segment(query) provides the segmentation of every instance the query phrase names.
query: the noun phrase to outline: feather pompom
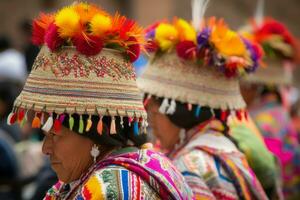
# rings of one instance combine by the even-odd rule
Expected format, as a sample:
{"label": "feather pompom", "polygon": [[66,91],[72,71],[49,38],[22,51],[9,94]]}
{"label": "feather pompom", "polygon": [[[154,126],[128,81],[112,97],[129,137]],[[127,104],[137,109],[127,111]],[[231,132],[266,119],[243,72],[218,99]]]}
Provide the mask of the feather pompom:
{"label": "feather pompom", "polygon": [[102,49],[103,47],[103,43],[102,39],[96,36],[86,36],[83,34],[79,34],[81,35],[77,35],[73,40],[75,46],[78,52],[79,52],[85,55],[90,56],[98,54]]}
{"label": "feather pompom", "polygon": [[196,42],[196,32],[194,28],[186,21],[182,19],[178,18],[180,19],[175,20],[175,26],[178,32],[180,41],[187,41],[185,40]]}
{"label": "feather pompom", "polygon": [[190,41],[183,41],[179,43],[176,46],[177,55],[182,58],[187,60],[188,59],[192,59],[196,57],[196,44],[195,46],[194,42]]}
{"label": "feather pompom", "polygon": [[169,49],[173,46],[174,46],[176,42],[178,39],[178,32],[176,28],[173,25],[165,23],[161,23],[161,24],[157,26],[155,35],[155,39],[158,43],[160,47],[161,50],[165,51]]}
{"label": "feather pompom", "polygon": [[129,57],[130,61],[133,62],[137,60],[140,54],[140,46],[137,41],[136,38],[132,37],[131,37],[126,41],[128,44],[128,48],[126,52]]}
{"label": "feather pompom", "polygon": [[58,48],[63,44],[63,39],[59,37],[58,32],[58,27],[53,23],[51,24],[50,24],[45,36],[45,42],[50,50],[53,51],[54,51]]}
{"label": "feather pompom", "polygon": [[92,19],[90,23],[91,33],[93,35],[99,36],[103,36],[106,32],[110,31],[112,27],[112,21],[110,17],[108,16],[102,15],[100,14],[96,14]]}
{"label": "feather pompom", "polygon": [[80,17],[78,13],[72,8],[74,7],[65,7],[56,14],[55,19],[55,23],[57,26],[60,37],[65,38],[69,38],[73,37],[76,33],[78,33],[81,28],[80,21]]}
{"label": "feather pompom", "polygon": [[97,14],[102,13],[108,15],[102,9],[97,7],[96,5],[90,4],[86,2],[81,2],[74,5],[74,9],[78,14],[80,17],[80,23],[84,25],[85,25],[91,21],[93,17]]}
{"label": "feather pompom", "polygon": [[32,35],[31,39],[32,43],[39,46],[44,44],[44,39],[46,31],[51,23],[53,22],[54,18],[54,16],[52,15],[48,15],[41,13],[38,19],[34,20],[32,24]]}

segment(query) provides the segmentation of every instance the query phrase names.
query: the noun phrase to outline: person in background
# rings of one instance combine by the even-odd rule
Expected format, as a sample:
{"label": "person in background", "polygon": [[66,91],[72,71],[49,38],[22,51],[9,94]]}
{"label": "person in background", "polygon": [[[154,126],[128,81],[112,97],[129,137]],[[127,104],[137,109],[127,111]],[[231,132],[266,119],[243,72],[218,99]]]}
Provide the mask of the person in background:
{"label": "person in background", "polygon": [[249,41],[242,38],[227,26],[223,20],[218,20],[214,17],[207,20],[202,19],[208,1],[193,1],[193,25],[180,18],[175,18],[172,24],[166,21],[151,24],[146,32],[148,39],[147,49],[152,52],[152,56],[147,67],[138,80],[138,87],[145,93],[144,102],[149,118],[149,123],[162,148],[180,171],[198,199],[267,199],[264,190],[249,166],[244,154],[240,152],[235,143],[231,141],[228,133],[229,129],[227,122],[229,118],[237,116],[240,120],[245,117],[245,104],[240,93],[238,77],[243,74],[253,72],[260,59],[259,54],[255,60],[247,55],[252,53],[255,46]]}

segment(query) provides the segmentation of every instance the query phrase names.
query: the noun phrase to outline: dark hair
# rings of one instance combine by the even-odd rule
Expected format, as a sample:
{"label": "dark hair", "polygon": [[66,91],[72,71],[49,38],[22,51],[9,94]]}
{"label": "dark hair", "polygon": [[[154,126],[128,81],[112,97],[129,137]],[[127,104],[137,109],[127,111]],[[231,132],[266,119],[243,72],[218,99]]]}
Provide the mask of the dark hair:
{"label": "dark hair", "polygon": [[[174,113],[172,114],[166,114],[166,115],[170,120],[172,123],[181,128],[188,130],[200,124],[213,118],[217,119],[221,121],[224,127],[224,129],[223,134],[233,141],[235,144],[236,142],[230,137],[229,132],[229,128],[227,124],[227,117],[223,118],[222,120],[221,113],[221,109],[213,109],[207,106],[202,106],[201,109],[200,114],[197,116],[195,115],[198,105],[192,104],[192,110],[189,110],[186,103],[181,103],[183,102],[176,101],[176,109]],[[164,98],[157,97],[152,97],[160,106]],[[226,111],[226,116],[228,116],[230,112],[229,110]],[[146,98],[146,94],[144,98]]]}
{"label": "dark hair", "polygon": [[11,46],[11,41],[7,36],[3,35],[1,36],[0,37],[0,52],[5,50],[11,48],[12,44]]}
{"label": "dark hair", "polygon": [[260,95],[263,96],[270,94],[274,94],[276,96],[277,102],[281,104],[282,102],[282,98],[280,93],[278,87],[274,86],[268,86],[264,85],[263,87],[262,85],[262,89]]}
{"label": "dark hair", "polygon": [[[129,126],[129,121],[128,117],[123,117],[123,128],[120,122],[120,117],[115,117],[116,130],[117,134],[110,134],[110,127],[112,118],[108,116],[104,116],[102,119],[103,125],[103,130],[101,136],[97,131],[97,125],[100,119],[99,116],[91,115],[92,125],[91,129],[87,132],[84,130],[82,134],[78,133],[80,117],[78,114],[73,114],[72,116],[74,119],[74,124],[73,131],[81,135],[89,138],[99,145],[112,146],[128,146],[128,140],[132,141],[134,146],[140,146],[147,142],[147,134],[139,133],[138,135],[134,135],[133,126]],[[66,115],[62,125],[69,129],[69,115]],[[84,127],[86,127],[87,119],[90,117],[87,115],[82,115],[83,120],[84,124]],[[52,116],[56,118],[56,115]]]}

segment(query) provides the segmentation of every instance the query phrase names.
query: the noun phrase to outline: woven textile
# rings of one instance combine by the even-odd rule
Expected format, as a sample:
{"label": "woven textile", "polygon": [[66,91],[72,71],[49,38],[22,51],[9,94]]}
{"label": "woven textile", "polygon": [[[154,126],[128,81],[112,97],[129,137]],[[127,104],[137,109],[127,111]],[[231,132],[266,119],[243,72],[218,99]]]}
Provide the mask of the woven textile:
{"label": "woven textile", "polygon": [[175,165],[182,173],[185,177],[187,182],[195,194],[196,199],[238,199],[242,198],[247,199],[267,199],[267,198],[259,182],[249,166],[245,157],[228,138],[225,137],[217,127],[219,122],[213,121],[200,130],[197,128],[190,130],[187,134],[192,136],[187,144],[184,144],[174,151],[169,154],[169,156]]}
{"label": "woven textile", "polygon": [[71,197],[74,199],[135,199],[172,199],[177,200],[182,199],[184,200],[193,199],[192,193],[179,172],[175,168],[167,158],[160,154],[149,150],[138,150],[135,148],[128,148],[114,153],[110,156],[96,164],[94,168],[84,175],[81,179],[82,184],[78,184],[77,188],[71,185],[71,190],[64,194],[63,193],[64,184],[60,182],[53,186],[48,192],[44,200],[59,199],[67,199]]}
{"label": "woven textile", "polygon": [[41,50],[35,62],[22,92],[15,102],[15,107],[27,109],[34,109],[35,111],[54,112],[60,114],[66,112],[68,113],[89,114],[128,116],[145,117],[145,114],[142,103],[142,98],[136,86],[135,79],[135,74],[132,65],[124,60],[119,52],[113,50],[105,49],[98,55],[87,57],[78,53],[73,47],[65,48],[57,52],[51,52],[45,45]]}
{"label": "woven textile", "polygon": [[137,81],[139,87],[143,92],[160,97],[170,98],[184,103],[188,103],[203,106],[210,106],[211,108],[232,109],[240,109],[245,107],[245,103],[240,93],[238,78],[226,78],[223,74],[212,67],[210,68],[206,66],[199,66],[195,63],[186,61],[178,57],[175,52],[166,54],[152,61],[141,76]]}

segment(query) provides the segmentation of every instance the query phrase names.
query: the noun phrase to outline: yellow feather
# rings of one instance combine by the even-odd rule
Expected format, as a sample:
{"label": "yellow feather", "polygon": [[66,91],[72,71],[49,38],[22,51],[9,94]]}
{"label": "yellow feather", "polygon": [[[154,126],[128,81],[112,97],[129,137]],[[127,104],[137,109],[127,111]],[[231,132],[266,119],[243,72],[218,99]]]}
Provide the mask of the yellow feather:
{"label": "yellow feather", "polygon": [[57,14],[55,18],[55,23],[58,27],[58,30],[59,34],[62,38],[66,38],[74,36],[80,29],[80,17],[77,12],[72,8],[74,7],[67,7],[65,8],[64,8],[60,11]]}
{"label": "yellow feather", "polygon": [[112,22],[111,17],[100,14],[96,14],[92,19],[90,24],[91,28],[91,31],[93,35],[101,36],[106,32],[110,30],[111,30],[112,26]]}
{"label": "yellow feather", "polygon": [[158,42],[161,49],[162,50],[164,51],[171,48],[172,46],[176,44],[176,42],[178,39],[178,32],[174,26],[170,24],[162,23],[157,27],[155,35],[155,40]]}
{"label": "yellow feather", "polygon": [[190,41],[196,42],[196,32],[194,28],[186,21],[180,18],[175,21],[175,26],[178,31],[180,40],[183,41],[187,40]]}

